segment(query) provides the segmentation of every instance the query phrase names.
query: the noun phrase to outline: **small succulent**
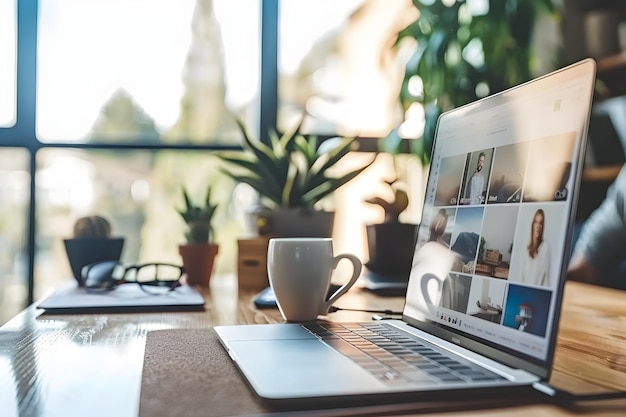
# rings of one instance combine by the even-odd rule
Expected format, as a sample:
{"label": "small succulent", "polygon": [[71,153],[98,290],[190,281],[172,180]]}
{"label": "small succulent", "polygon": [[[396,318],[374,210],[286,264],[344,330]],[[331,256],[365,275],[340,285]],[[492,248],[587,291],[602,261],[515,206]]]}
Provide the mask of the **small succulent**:
{"label": "small succulent", "polygon": [[209,187],[206,194],[203,205],[197,205],[192,202],[187,189],[183,187],[182,193],[185,205],[183,209],[178,211],[188,226],[188,230],[186,233],[187,242],[191,244],[196,243],[210,243],[214,235],[212,224],[212,219],[218,205],[211,203],[211,188]]}
{"label": "small succulent", "polygon": [[383,181],[387,184],[394,190],[394,197],[393,201],[388,201],[380,197],[373,197],[365,200],[366,203],[377,205],[383,208],[385,212],[384,223],[399,223],[399,216],[408,206],[408,195],[406,191],[394,186],[398,179],[391,181]]}
{"label": "small succulent", "polygon": [[111,238],[111,223],[105,218],[98,215],[93,215],[91,216],[81,217],[75,222],[73,231],[74,235],[74,238]]}

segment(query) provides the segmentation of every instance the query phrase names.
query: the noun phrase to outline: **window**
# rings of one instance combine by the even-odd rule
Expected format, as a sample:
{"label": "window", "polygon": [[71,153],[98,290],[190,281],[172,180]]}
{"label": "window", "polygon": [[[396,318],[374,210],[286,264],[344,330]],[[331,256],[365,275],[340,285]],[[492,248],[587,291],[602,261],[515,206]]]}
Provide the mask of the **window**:
{"label": "window", "polygon": [[0,95],[0,127],[9,127],[15,125],[16,111],[16,73],[17,59],[16,48],[17,44],[16,23],[16,0],[0,2],[0,39],[3,39],[0,43],[0,91],[3,91]]}
{"label": "window", "polygon": [[112,223],[112,236],[125,238],[121,261],[132,263],[157,261],[179,263],[178,245],[185,242],[185,224],[177,210],[183,208],[182,185],[187,188],[191,198],[199,203],[204,197],[209,186],[212,190],[212,201],[220,203],[214,223],[217,242],[220,246],[220,254],[215,267],[216,272],[233,272],[236,258],[236,236],[242,235],[243,217],[248,206],[239,193],[235,199],[233,184],[218,171],[218,165],[211,151],[145,150],[42,149],[37,156],[37,206],[38,232],[36,238],[38,242],[36,284],[37,296],[44,295],[72,275],[65,251],[63,240],[72,237],[74,222],[80,217],[95,214],[103,215]]}
{"label": "window", "polygon": [[[163,260],[179,262],[177,244],[184,242],[184,225],[176,210],[182,203],[182,185],[201,200],[210,184],[214,190],[213,199],[222,202],[232,202],[233,184],[219,174],[215,158],[210,155],[215,146],[240,144],[240,134],[234,118],[252,124],[258,111],[259,87],[258,57],[260,9],[258,0],[219,0],[212,2],[157,0],[109,1],[52,0],[40,3],[38,47],[38,81],[37,136],[43,143],[106,144],[111,146],[98,150],[86,148],[43,149],[37,153],[37,242],[46,242],[38,245],[35,280],[37,298],[71,275],[62,239],[72,237],[73,223],[80,217],[95,214],[104,215],[112,222],[115,234],[125,238],[122,259],[129,262]],[[244,210],[235,204],[224,205],[216,235],[221,247],[216,272],[233,272],[236,256],[236,236],[242,232],[233,218]],[[209,147],[185,151],[140,150],[141,146],[204,145]],[[134,151],[116,148],[121,143],[140,148]]]}
{"label": "window", "polygon": [[[163,259],[178,260],[176,245],[184,240],[183,225],[175,209],[182,203],[181,186],[200,198],[212,184],[215,198],[229,202],[220,214],[217,238],[222,239],[217,272],[235,270],[236,242],[243,208],[249,197],[218,173],[211,152],[224,146],[238,146],[241,141],[235,118],[244,122],[252,132],[257,128],[260,97],[259,51],[261,0],[180,0],[97,0],[86,2],[75,0],[22,1],[1,3],[0,34],[10,41],[0,44],[0,83],[3,93],[0,100],[0,174],[3,180],[0,193],[13,199],[0,210],[20,214],[3,215],[0,234],[3,255],[0,260],[0,324],[71,275],[62,240],[71,237],[74,220],[85,215],[104,214],[112,221],[114,232],[126,238],[123,257],[127,261]],[[19,125],[15,125],[17,80],[18,70],[22,81],[18,93],[22,103]],[[29,215],[32,188],[35,210]],[[16,48],[18,24],[20,28],[20,43]]]}
{"label": "window", "polygon": [[113,142],[180,142],[237,144],[239,140],[235,117],[250,123],[258,107],[259,0],[218,0],[210,2],[159,0],[47,0],[39,3],[37,135],[45,143],[60,142],[83,143],[98,141]]}
{"label": "window", "polygon": [[3,323],[22,309],[27,296],[26,275],[27,256],[26,249],[30,187],[29,162],[29,154],[25,149],[5,148],[0,149],[0,212],[0,307],[0,323]]}
{"label": "window", "polygon": [[[365,46],[360,34],[345,35],[346,26],[357,14],[367,12],[361,31],[379,27],[382,21],[392,23],[397,4],[412,5],[409,0],[381,9],[375,8],[390,3],[377,0],[89,0],[19,0],[0,4],[0,35],[9,42],[0,42],[0,193],[4,204],[0,209],[0,324],[72,275],[62,240],[72,237],[74,220],[86,215],[100,214],[109,217],[115,235],[125,237],[122,261],[179,261],[177,246],[184,238],[184,225],[176,210],[182,203],[181,187],[186,185],[193,197],[202,198],[209,184],[220,203],[216,234],[220,249],[216,272],[236,272],[237,238],[245,232],[245,212],[255,203],[248,190],[233,183],[219,173],[213,151],[240,146],[241,136],[234,119],[243,121],[251,133],[290,129],[305,108],[313,115],[305,129],[313,134],[352,134],[357,124],[375,120],[365,112],[371,104],[385,116],[358,132],[360,136],[386,134],[399,120],[397,98],[380,101],[368,76],[344,88],[343,82],[354,75],[376,74],[371,62],[348,61],[338,50],[336,32],[344,33],[344,52]],[[364,226],[354,211],[372,191],[371,183],[387,176],[393,161],[381,158],[374,173],[337,194],[338,219],[345,219],[336,250],[348,251],[362,243],[362,257],[367,258],[363,241],[354,243],[354,229]],[[360,164],[374,155],[360,152],[346,164]],[[379,213],[371,211],[362,218],[373,222]],[[329,37],[335,49],[322,47]],[[279,62],[272,62],[278,51]]]}

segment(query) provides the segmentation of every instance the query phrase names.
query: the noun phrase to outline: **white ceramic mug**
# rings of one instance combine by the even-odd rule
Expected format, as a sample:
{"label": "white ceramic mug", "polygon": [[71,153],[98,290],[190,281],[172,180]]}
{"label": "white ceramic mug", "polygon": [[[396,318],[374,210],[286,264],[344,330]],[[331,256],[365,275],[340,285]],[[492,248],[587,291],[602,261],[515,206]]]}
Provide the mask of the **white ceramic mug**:
{"label": "white ceramic mug", "polygon": [[[355,255],[347,254],[333,255],[332,238],[274,238],[269,240],[267,263],[269,281],[276,298],[277,304],[284,319],[288,321],[311,321],[316,319],[318,315],[327,313],[331,305],[354,285],[360,274],[362,267],[362,263]],[[327,294],[330,286],[332,273],[342,259],[348,259],[353,264],[353,271],[351,279],[327,299]]]}

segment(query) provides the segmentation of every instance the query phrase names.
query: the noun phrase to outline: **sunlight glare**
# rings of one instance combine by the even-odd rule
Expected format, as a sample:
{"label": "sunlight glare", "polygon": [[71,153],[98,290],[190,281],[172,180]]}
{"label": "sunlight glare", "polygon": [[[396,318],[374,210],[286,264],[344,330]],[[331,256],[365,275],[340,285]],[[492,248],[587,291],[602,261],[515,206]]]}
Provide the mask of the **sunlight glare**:
{"label": "sunlight glare", "polygon": [[[104,106],[118,90],[122,89],[129,93],[135,104],[154,120],[160,132],[170,128],[178,120],[184,89],[182,76],[192,39],[191,23],[196,0],[172,0],[103,0],[86,2],[82,0],[41,1],[38,67],[38,89],[37,132],[46,142],[55,140],[83,142]],[[259,37],[258,2],[248,3],[258,7],[241,7],[241,2],[215,1],[214,7],[222,35],[224,64],[226,69],[227,102],[232,108],[243,107],[254,99],[258,88],[258,78],[249,76],[251,68],[258,68],[258,54],[249,48],[249,39]]]}

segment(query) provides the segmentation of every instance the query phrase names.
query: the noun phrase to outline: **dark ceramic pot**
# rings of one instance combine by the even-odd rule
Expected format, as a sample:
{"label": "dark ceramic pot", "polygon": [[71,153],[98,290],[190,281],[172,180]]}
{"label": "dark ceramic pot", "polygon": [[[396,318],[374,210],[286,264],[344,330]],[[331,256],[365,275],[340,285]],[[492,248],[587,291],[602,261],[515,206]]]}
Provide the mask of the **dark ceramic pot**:
{"label": "dark ceramic pot", "polygon": [[297,237],[332,237],[333,226],[334,222],[334,212],[309,209],[306,208],[272,209],[263,208],[251,214],[258,228],[259,235],[264,236]]}
{"label": "dark ceramic pot", "polygon": [[119,261],[120,259],[124,243],[124,238],[77,238],[73,239],[65,239],[64,242],[66,251],[73,275],[79,284],[82,285],[81,275],[81,271],[84,266],[92,263],[104,261]]}
{"label": "dark ceramic pot", "polygon": [[418,225],[406,223],[381,223],[381,224],[366,225],[369,260],[366,264],[367,269],[380,274],[394,276],[402,276],[407,278],[410,271],[417,235]]}

